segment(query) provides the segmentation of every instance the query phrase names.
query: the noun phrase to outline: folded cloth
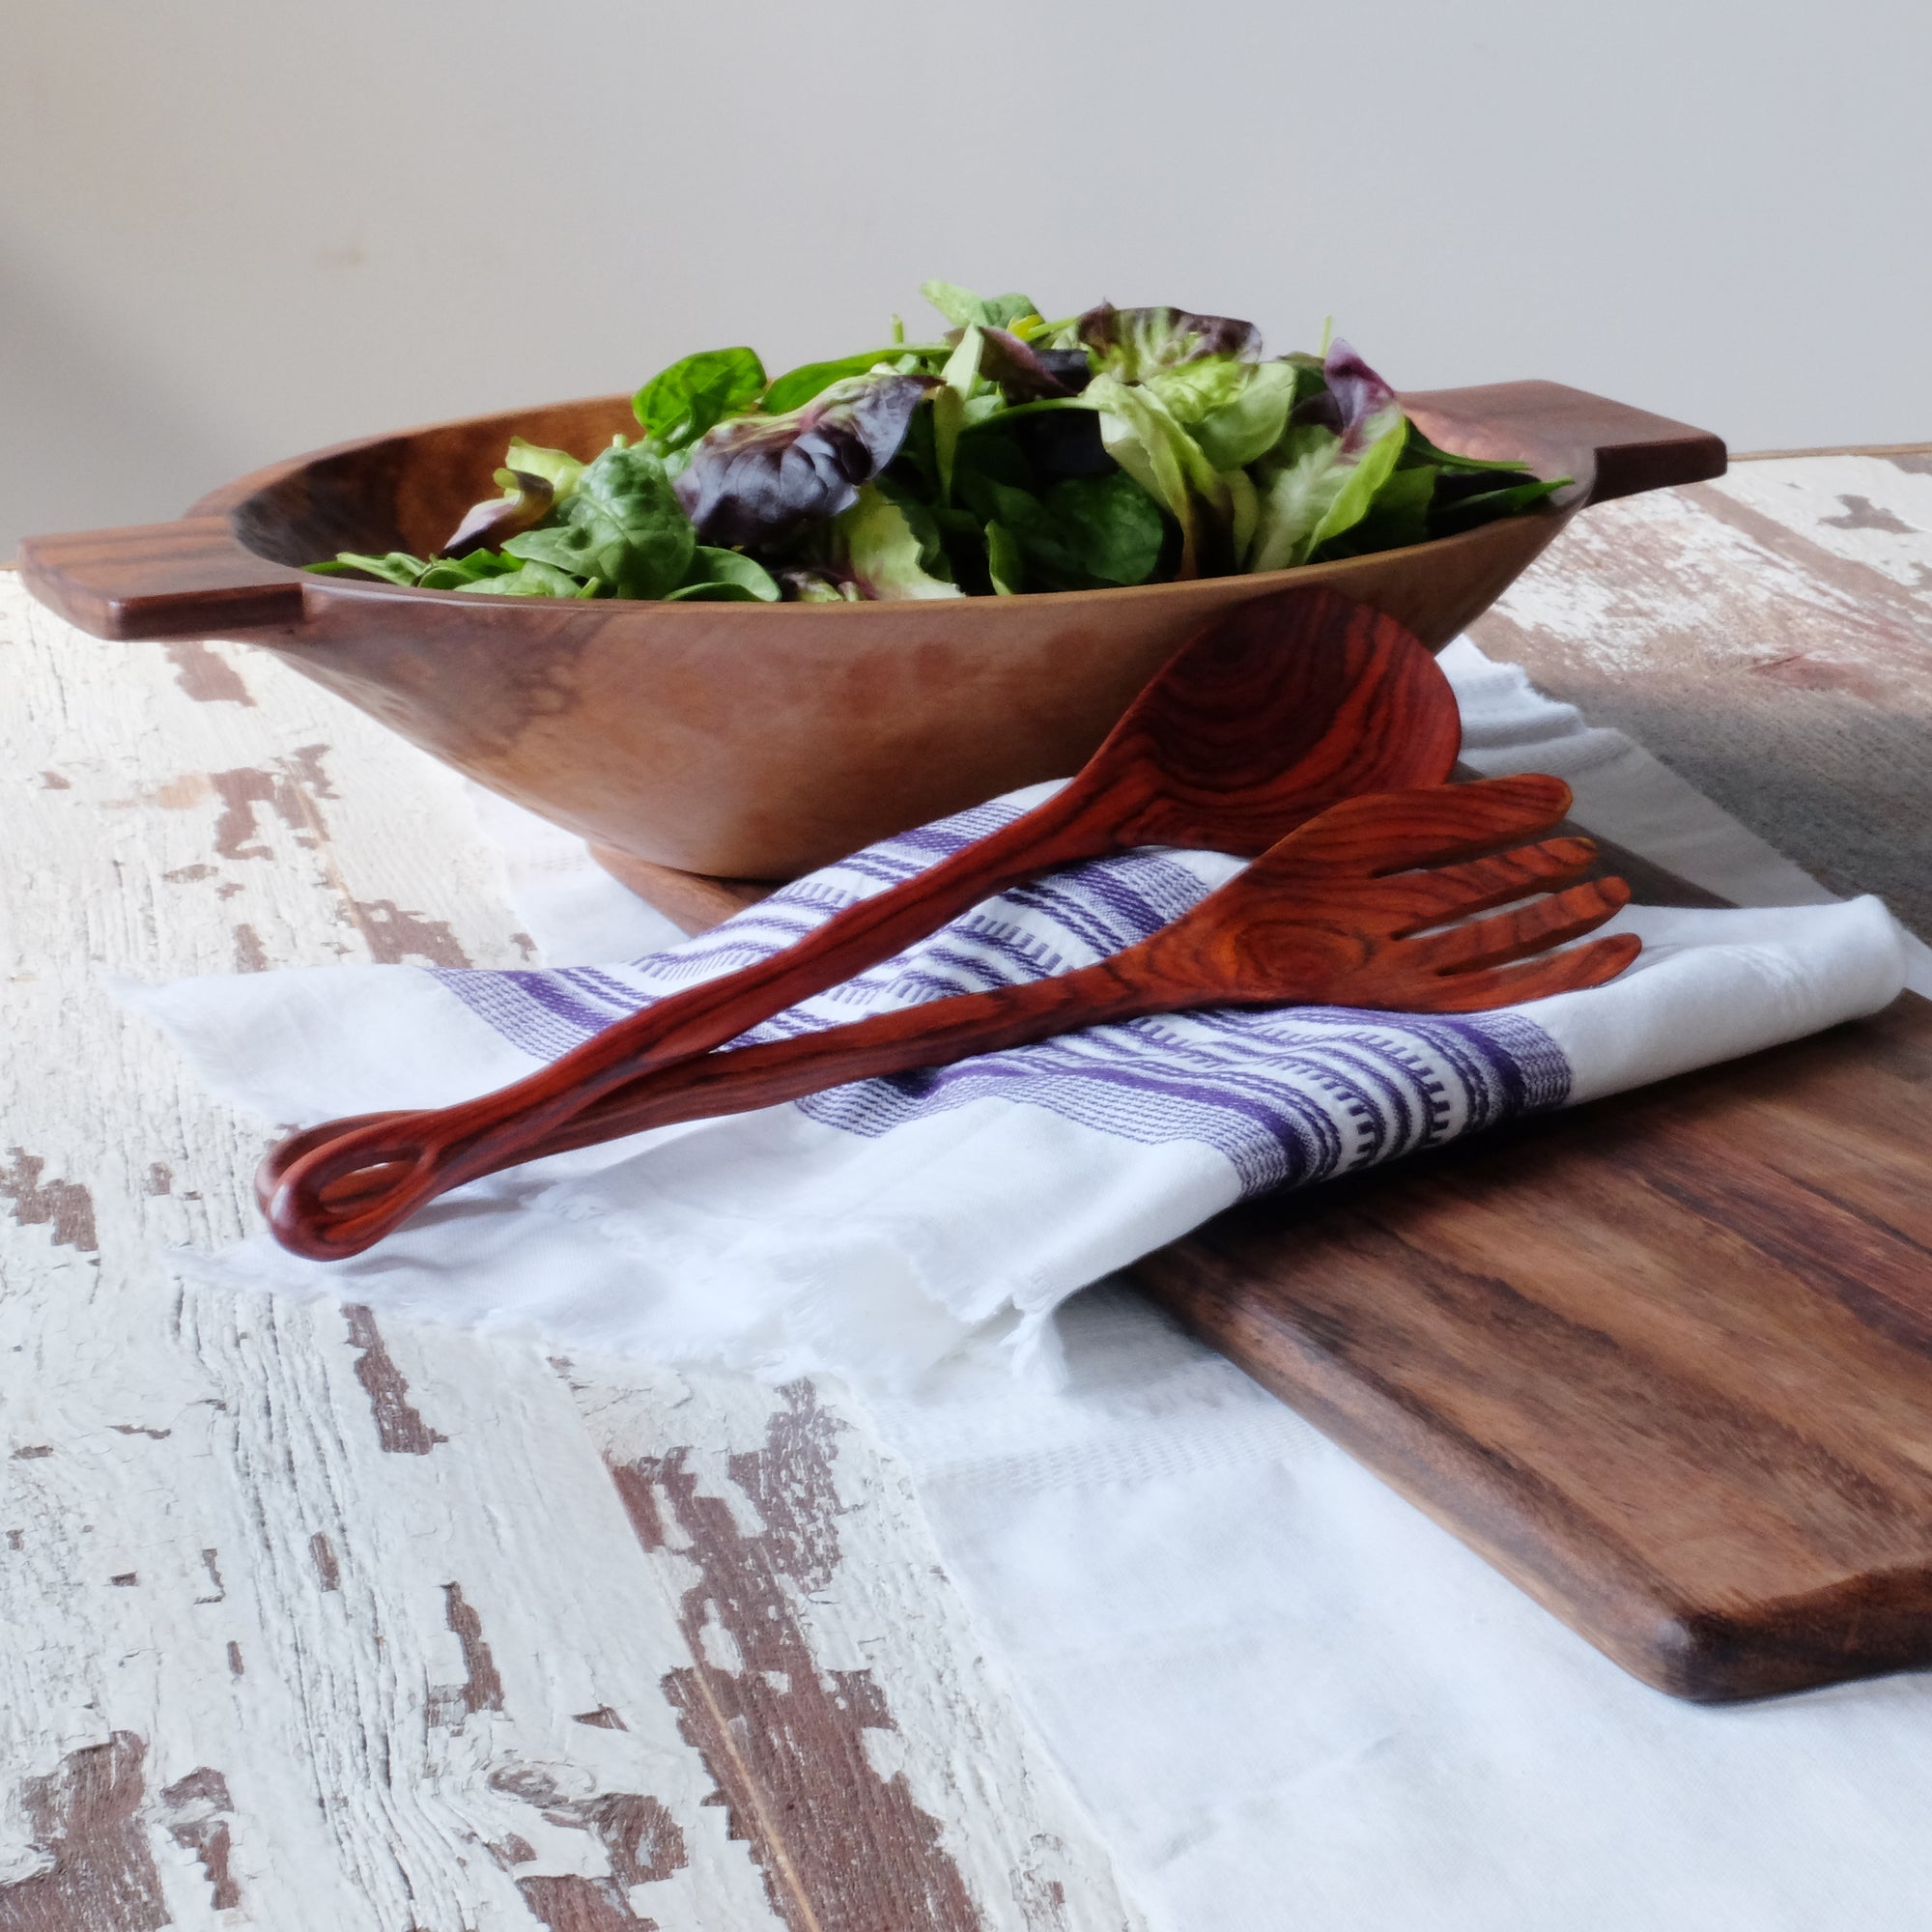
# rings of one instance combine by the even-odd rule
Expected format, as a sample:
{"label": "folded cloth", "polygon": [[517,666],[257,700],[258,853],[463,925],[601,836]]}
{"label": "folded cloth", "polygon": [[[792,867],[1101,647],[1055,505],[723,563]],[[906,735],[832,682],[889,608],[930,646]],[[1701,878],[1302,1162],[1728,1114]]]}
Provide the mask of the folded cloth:
{"label": "folded cloth", "polygon": [[[325,1265],[268,1256],[258,1242],[241,1259],[248,1279],[310,1285],[417,1313],[554,1333],[563,1316],[578,1345],[729,1363],[778,1377],[827,1369],[874,1385],[904,1386],[973,1336],[997,1329],[1022,1366],[1055,1372],[1054,1309],[1072,1293],[1254,1192],[1319,1181],[1525,1114],[1585,1100],[1800,1036],[1889,1003],[1906,977],[1902,934],[1876,898],[1771,910],[1628,909],[1614,924],[1644,938],[1638,963],[1608,986],[1464,1017],[1333,1009],[1224,1009],[1117,1024],[904,1076],[865,1081],[755,1114],[663,1129],[476,1183],[367,1258]],[[376,1108],[447,1103],[529,1072],[663,994],[767,956],[856,898],[883,890],[1009,821],[1053,788],[1018,793],[877,845],[798,882],[710,932],[629,962],[506,972],[377,967],[245,975],[126,991],[180,1043],[207,1084],[232,1102],[292,1125]],[[747,1040],[787,1037],[947,995],[1065,972],[1148,937],[1241,867],[1227,856],[1158,850],[1096,860],[991,899],[895,958],[753,1031]],[[1512,768],[1511,680],[1502,680],[1470,748],[1490,768]],[[1620,754],[1627,742],[1577,726],[1565,746],[1573,765]]]}

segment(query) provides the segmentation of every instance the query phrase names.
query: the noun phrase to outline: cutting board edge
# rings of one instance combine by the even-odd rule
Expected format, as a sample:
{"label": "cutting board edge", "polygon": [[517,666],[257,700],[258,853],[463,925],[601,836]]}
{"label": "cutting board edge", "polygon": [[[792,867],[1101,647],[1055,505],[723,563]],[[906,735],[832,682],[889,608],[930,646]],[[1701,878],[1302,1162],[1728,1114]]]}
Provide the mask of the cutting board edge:
{"label": "cutting board edge", "polygon": [[[1342,1361],[1283,1302],[1259,1299],[1253,1247],[1267,1242],[1274,1265],[1293,1264],[1293,1235],[1250,1226],[1257,1214],[1283,1220],[1327,1208],[1355,1186],[1397,1179],[1405,1162],[1301,1195],[1276,1195],[1221,1217],[1135,1264],[1128,1273],[1186,1329],[1219,1351],[1630,1674],[1654,1689],[1695,1703],[1732,1703],[1932,1665],[1932,1560],[1845,1577],[1840,1582],[1747,1605],[1689,1601],[1602,1524],[1575,1510],[1551,1512],[1548,1490],[1529,1471],[1403,1399],[1400,1389],[1363,1377],[1359,1360]],[[1881,1012],[1812,1037],[1814,1042],[1910,1029],[1932,1038],[1932,1004],[1908,991]],[[1640,1091],[1654,1096],[1721,1076],[1721,1069],[1705,1069]],[[1630,1105],[1636,1096],[1617,1096],[1602,1106]]]}

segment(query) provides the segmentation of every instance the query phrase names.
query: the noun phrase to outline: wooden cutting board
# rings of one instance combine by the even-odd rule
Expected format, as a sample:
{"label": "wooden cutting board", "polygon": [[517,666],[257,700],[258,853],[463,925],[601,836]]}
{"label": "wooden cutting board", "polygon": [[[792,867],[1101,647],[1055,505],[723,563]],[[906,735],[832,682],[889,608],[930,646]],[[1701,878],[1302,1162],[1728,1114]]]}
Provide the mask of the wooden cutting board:
{"label": "wooden cutting board", "polygon": [[[1700,1700],[1746,1699],[1932,1662],[1932,1004],[1909,993],[1879,1016],[1761,1054],[1466,1141],[1387,1168],[1236,1208],[1136,1268],[1145,1291],[1632,1673],[1664,1691]],[[767,889],[702,879],[602,854],[610,867],[689,931],[716,923]],[[1650,903],[1723,903],[1615,847],[1605,856]]]}

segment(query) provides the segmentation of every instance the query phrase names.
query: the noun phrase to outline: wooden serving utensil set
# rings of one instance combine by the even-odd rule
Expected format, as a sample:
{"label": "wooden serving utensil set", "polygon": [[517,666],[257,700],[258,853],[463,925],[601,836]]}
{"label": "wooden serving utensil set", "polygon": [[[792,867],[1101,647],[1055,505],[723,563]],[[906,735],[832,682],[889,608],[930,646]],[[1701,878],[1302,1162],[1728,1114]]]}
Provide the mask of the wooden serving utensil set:
{"label": "wooden serving utensil set", "polygon": [[[1208,1006],[1334,1005],[1419,1012],[1475,1011],[1603,983],[1629,966],[1640,946],[1630,934],[1572,945],[1612,917],[1631,896],[1622,879],[1585,879],[1597,857],[1588,838],[1551,837],[1572,799],[1561,781],[1535,775],[1451,784],[1461,735],[1455,696],[1431,654],[1394,619],[1319,587],[1258,598],[1209,625],[1168,661],[1077,777],[1032,810],[894,888],[856,902],[766,960],[655,1002],[528,1078],[456,1107],[354,1117],[291,1136],[264,1161],[256,1191],[276,1239],[298,1254],[336,1261],[368,1249],[440,1192],[510,1165],[674,1122],[754,1109],[866,1077],[933,1066],[1100,1024]],[[1049,870],[1147,845],[1249,856],[1254,863],[1177,921],[1113,957],[1059,977],[939,999],[784,1040],[728,1048],[747,1030],[888,958],[990,896]]]}

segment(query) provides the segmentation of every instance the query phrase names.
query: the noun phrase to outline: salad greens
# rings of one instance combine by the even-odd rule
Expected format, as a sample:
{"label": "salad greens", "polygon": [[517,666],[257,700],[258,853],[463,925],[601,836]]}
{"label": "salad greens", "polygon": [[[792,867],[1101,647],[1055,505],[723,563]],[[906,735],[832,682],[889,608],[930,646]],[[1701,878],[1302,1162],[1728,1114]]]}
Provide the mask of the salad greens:
{"label": "salad greens", "polygon": [[749,347],[697,352],[653,377],[634,397],[639,440],[621,437],[588,462],[514,438],[496,480],[502,494],[471,508],[436,557],[345,554],[311,569],[355,572],[403,585],[498,595],[669,600],[845,602],[1087,589],[1284,568],[1413,544],[1522,512],[1569,481],[1437,449],[1405,414],[1393,389],[1345,343],[1266,360],[1250,323],[1169,307],[1097,308],[1054,321],[1019,293],[988,298],[935,280],[922,291],[951,327],[931,341],[908,343],[895,318],[892,343],[771,376]]}

